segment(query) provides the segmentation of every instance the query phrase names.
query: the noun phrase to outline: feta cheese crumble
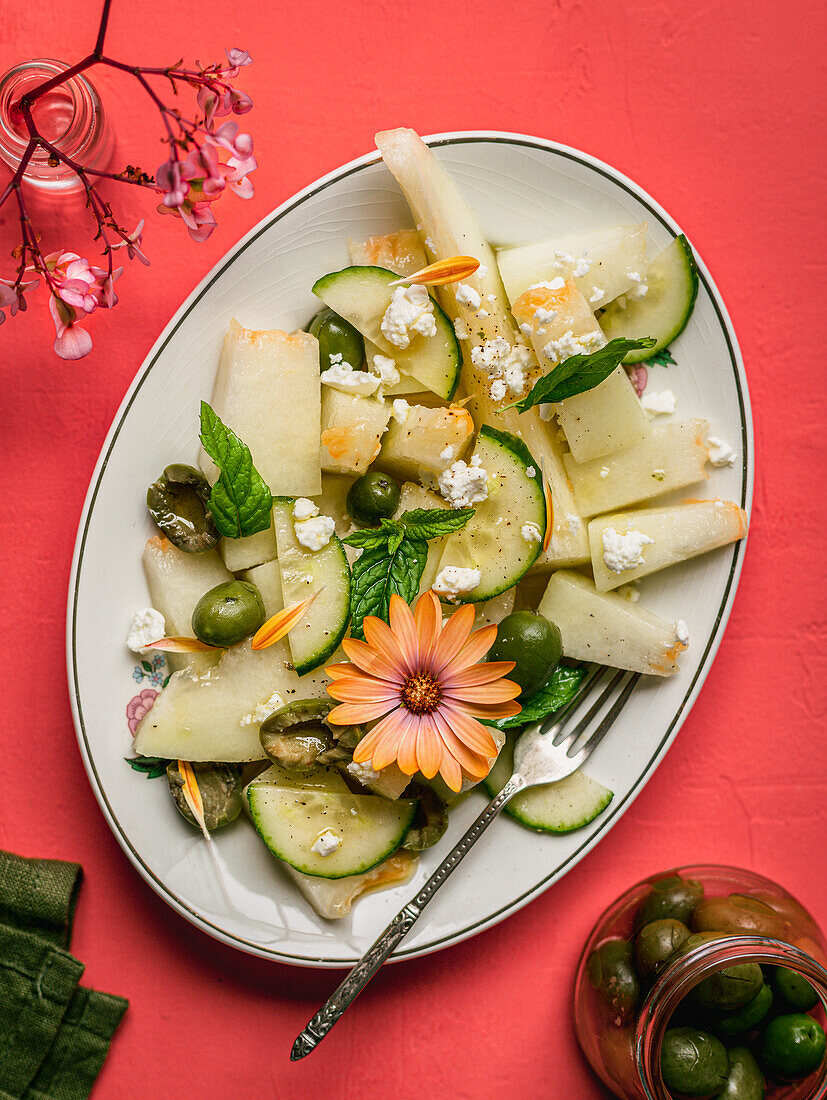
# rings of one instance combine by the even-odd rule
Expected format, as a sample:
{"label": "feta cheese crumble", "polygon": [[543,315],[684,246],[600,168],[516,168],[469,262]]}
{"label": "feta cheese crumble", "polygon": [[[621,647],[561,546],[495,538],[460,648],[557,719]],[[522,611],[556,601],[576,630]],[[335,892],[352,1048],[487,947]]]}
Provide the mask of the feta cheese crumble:
{"label": "feta cheese crumble", "polygon": [[603,300],[605,296],[605,289],[595,286],[592,293],[589,298],[589,303],[595,305],[600,304]]}
{"label": "feta cheese crumble", "polygon": [[480,264],[475,273],[480,279],[485,278],[488,274],[489,270],[487,265],[480,263]]}
{"label": "feta cheese crumble", "polygon": [[294,521],[303,521],[315,517],[319,515],[319,508],[311,499],[300,497],[295,500],[293,507],[293,515]]}
{"label": "feta cheese crumble", "polygon": [[591,264],[585,257],[581,257],[576,262],[572,271],[572,275],[575,279],[586,275],[591,269]]}
{"label": "feta cheese crumble", "polygon": [[566,513],[566,523],[571,534],[576,534],[580,530],[582,523],[581,519],[578,514],[570,513]]}
{"label": "feta cheese crumble", "polygon": [[521,535],[524,540],[529,543],[534,542],[540,542],[542,539],[542,533],[538,525],[534,523],[526,523],[521,528]]}
{"label": "feta cheese crumble", "polygon": [[127,637],[127,646],[133,653],[144,654],[149,652],[148,646],[153,642],[157,641],[165,636],[165,620],[163,615],[154,608],[149,607],[134,612]]}
{"label": "feta cheese crumble", "polygon": [[392,386],[398,383],[400,379],[400,373],[396,366],[395,362],[392,358],[379,354],[375,354],[372,358],[372,366],[382,386]]}
{"label": "feta cheese crumble", "polygon": [[392,401],[392,416],[397,422],[404,425],[407,419],[410,409],[410,405],[406,400],[399,398]]}
{"label": "feta cheese crumble", "polygon": [[480,309],[481,304],[481,296],[474,288],[467,284],[463,283],[458,283],[455,294],[456,300],[459,304],[464,305],[475,311]]}
{"label": "feta cheese crumble", "polygon": [[328,544],[335,530],[335,522],[331,517],[320,515],[318,507],[310,500],[306,498],[298,498],[295,502],[293,508],[293,525],[296,538],[301,545],[313,551],[320,550]]}
{"label": "feta cheese crumble", "polygon": [[453,323],[454,331],[457,339],[461,340],[470,339],[470,332],[465,322],[462,318],[457,318]]}
{"label": "feta cheese crumble", "polygon": [[501,401],[505,398],[507,391],[506,383],[501,379],[495,379],[492,383],[490,389],[490,395],[493,401]]}
{"label": "feta cheese crumble", "polygon": [[675,632],[677,640],[686,648],[689,644],[689,633],[687,625],[685,621],[680,619],[675,622]]}
{"label": "feta cheese crumble", "polygon": [[642,554],[643,546],[654,543],[654,539],[637,530],[631,530],[624,534],[619,534],[615,528],[610,526],[605,529],[602,536],[603,548],[603,560],[606,567],[613,572],[620,573],[637,567],[645,563]]}
{"label": "feta cheese crumble", "polygon": [[[514,395],[521,395],[524,391],[527,383],[526,370],[532,360],[532,351],[523,344],[512,345],[502,337],[496,337],[472,349],[471,354],[472,364],[478,369],[487,373],[490,379],[504,379],[509,392]],[[502,401],[502,396],[493,398]],[[501,387],[496,388],[500,393]],[[494,393],[492,386],[492,398]]]}
{"label": "feta cheese crumble", "polygon": [[641,275],[636,271],[627,271],[626,275],[635,285],[626,294],[627,299],[633,301],[642,299],[648,293],[648,286]]}
{"label": "feta cheese crumble", "polygon": [[366,396],[375,392],[380,384],[380,379],[375,374],[354,369],[349,363],[340,361],[333,363],[334,356],[331,356],[331,366],[320,374],[320,381],[324,384],[341,392]]}
{"label": "feta cheese crumble", "polygon": [[539,282],[531,285],[528,289],[531,290],[545,289],[553,291],[558,291],[564,288],[565,284],[565,279],[559,275],[549,281]]}
{"label": "feta cheese crumble", "polygon": [[451,566],[447,566],[440,571],[433,584],[433,591],[451,600],[471,591],[479,585],[481,578],[481,573],[480,569]]}
{"label": "feta cheese crumble", "polygon": [[532,464],[526,468],[526,476],[533,479],[536,475],[536,469]]}
{"label": "feta cheese crumble", "polygon": [[366,786],[379,778],[379,772],[374,769],[369,762],[357,762],[353,761],[347,765],[346,769],[348,773],[364,786]]}
{"label": "feta cheese crumble", "polygon": [[405,287],[398,287],[393,290],[391,301],[383,316],[380,327],[383,334],[389,343],[401,349],[407,348],[411,342],[412,335],[419,334],[430,338],[436,334],[436,325],[432,300],[424,286],[412,285]]}
{"label": "feta cheese crumble", "polygon": [[736,456],[735,452],[732,447],[722,440],[714,436],[710,436],[706,439],[709,450],[709,460],[712,465],[717,467],[732,466]]}
{"label": "feta cheese crumble", "polygon": [[440,453],[439,458],[441,462],[447,465],[453,461],[455,457],[455,446],[448,444]]}
{"label": "feta cheese crumble", "polygon": [[675,412],[676,404],[676,399],[674,394],[671,390],[667,390],[652,392],[645,392],[641,398],[641,404],[645,412],[651,417],[663,414],[671,414]]}
{"label": "feta cheese crumble", "polygon": [[546,326],[557,318],[558,314],[557,310],[538,307],[535,311],[534,316],[534,320],[538,327],[538,331],[542,331]]}
{"label": "feta cheese crumble", "polygon": [[284,699],[278,692],[274,692],[266,702],[257,704],[253,711],[244,716],[239,723],[241,727],[247,727],[254,724],[259,725],[265,721],[272,713],[284,706]]}
{"label": "feta cheese crumble", "polygon": [[480,460],[472,458],[470,466],[460,459],[438,475],[439,492],[452,508],[456,509],[470,506],[486,499],[488,495],[487,473],[479,464]]}
{"label": "feta cheese crumble", "polygon": [[587,354],[605,344],[605,339],[602,335],[595,332],[575,336],[574,332],[570,329],[557,339],[550,340],[543,348],[543,352],[546,357],[555,363],[559,363],[576,354]]}
{"label": "feta cheese crumble", "polygon": [[324,857],[330,856],[340,848],[344,838],[328,828],[321,831],[311,846],[310,851]]}

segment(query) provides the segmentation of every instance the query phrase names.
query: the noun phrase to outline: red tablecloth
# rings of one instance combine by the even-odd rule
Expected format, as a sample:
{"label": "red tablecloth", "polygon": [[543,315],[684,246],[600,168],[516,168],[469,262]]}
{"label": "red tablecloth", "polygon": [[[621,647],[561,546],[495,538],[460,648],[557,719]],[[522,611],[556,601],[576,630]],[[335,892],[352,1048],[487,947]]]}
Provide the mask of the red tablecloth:
{"label": "red tablecloth", "polygon": [[[2,746],[0,846],[28,855],[79,859],[88,873],[73,941],[91,984],[128,995],[132,1004],[94,1095],[104,1098],[229,1097],[439,1098],[538,1097],[583,1100],[604,1096],[575,1047],[569,1006],[579,945],[598,914],[630,881],[670,864],[710,861],[744,865],[779,880],[827,922],[824,863],[827,791],[824,744],[824,563],[823,140],[815,82],[826,37],[820,0],[741,0],[715,5],[480,0],[472,5],[397,2],[176,4],[138,0],[115,4],[108,47],[112,56],[148,65],[223,57],[223,45],[247,47],[256,59],[241,80],[257,104],[247,119],[259,160],[253,201],[225,197],[218,206],[219,228],[205,245],[191,243],[177,220],[155,218],[153,196],[121,187],[110,191],[128,227],[147,217],[145,245],[153,266],[130,265],[118,286],[120,305],[90,323],[96,349],[81,363],[62,363],[50,351],[54,333],[43,296],[0,329],[0,471],[2,475]],[[70,718],[64,667],[64,603],[76,524],[99,447],[129,381],[178,304],[236,238],[297,189],[371,146],[375,129],[408,124],[424,133],[463,128],[516,130],[552,138],[596,154],[633,177],[668,208],[700,249],[729,306],[747,365],[756,426],[757,470],[753,526],[735,608],[714,668],[678,740],[646,789],[599,847],[545,895],[495,929],[437,956],[387,968],[317,1053],[297,1066],[286,1061],[294,1034],[333,986],[334,974],[290,968],[247,957],[198,933],[162,903],[134,872],[110,834],[85,779]],[[33,55],[75,60],[95,38],[97,3],[7,2],[3,9],[0,70]],[[106,100],[117,127],[119,158],[153,170],[162,158],[157,117],[132,85],[107,80]],[[83,212],[63,210],[49,245],[88,251]],[[7,206],[0,214],[2,255],[16,243],[15,213]]]}

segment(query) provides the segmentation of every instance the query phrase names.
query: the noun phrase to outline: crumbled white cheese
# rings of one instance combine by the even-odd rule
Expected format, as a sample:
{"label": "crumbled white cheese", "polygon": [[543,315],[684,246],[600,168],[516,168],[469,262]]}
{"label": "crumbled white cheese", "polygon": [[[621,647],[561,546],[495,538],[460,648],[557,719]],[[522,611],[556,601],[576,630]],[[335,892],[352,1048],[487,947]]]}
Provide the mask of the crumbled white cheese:
{"label": "crumbled white cheese", "polygon": [[631,301],[643,299],[648,291],[648,286],[641,275],[636,271],[627,271],[625,276],[637,285],[633,286],[626,294],[626,298]]}
{"label": "crumbled white cheese", "polygon": [[486,296],[487,301],[494,304],[497,300],[497,294],[491,293]]}
{"label": "crumbled white cheese", "polygon": [[655,543],[652,538],[637,530],[631,530],[624,534],[619,534],[615,528],[610,526],[605,529],[602,536],[603,548],[603,560],[606,567],[613,572],[618,573],[638,567],[645,563],[642,554],[643,546]]}
{"label": "crumbled white cheese", "polygon": [[406,400],[399,398],[392,401],[392,416],[398,423],[403,424],[406,422],[410,409],[410,405]]}
{"label": "crumbled white cheese", "polygon": [[471,591],[479,585],[481,578],[481,573],[480,569],[451,566],[447,566],[440,571],[433,584],[433,591],[450,600]]}
{"label": "crumbled white cheese", "polygon": [[591,264],[585,257],[581,257],[576,261],[572,271],[572,275],[575,279],[586,275],[591,269]]}
{"label": "crumbled white cheese", "polygon": [[536,477],[536,469],[532,464],[526,468],[526,473],[527,477],[532,478]]}
{"label": "crumbled white cheese", "polygon": [[610,474],[610,469],[606,466],[602,466],[599,472],[599,476],[603,479],[608,478]]}
{"label": "crumbled white cheese", "polygon": [[481,303],[481,296],[474,288],[467,284],[463,283],[458,283],[455,294],[456,300],[459,304],[464,305],[474,310],[479,310]]}
{"label": "crumbled white cheese", "polygon": [[432,253],[436,254],[436,247],[434,241],[429,236],[425,238],[424,244],[427,250]]}
{"label": "crumbled white cheese", "polygon": [[477,269],[475,274],[480,278],[485,278],[488,274],[489,270],[486,265],[481,263]]}
{"label": "crumbled white cheese", "polygon": [[451,463],[455,457],[455,446],[448,444],[440,453],[439,458],[442,463],[447,464]]}
{"label": "crumbled white cheese", "polygon": [[374,769],[369,762],[357,762],[353,761],[347,765],[346,770],[352,776],[365,787],[379,778],[379,772]]}
{"label": "crumbled white cheese", "polygon": [[298,497],[294,503],[292,513],[295,521],[301,521],[313,518],[319,515],[319,508],[312,500],[302,497]]}
{"label": "crumbled white cheese", "polygon": [[373,373],[355,370],[349,363],[338,361],[320,374],[320,381],[324,384],[341,392],[366,396],[375,392],[380,384],[380,379]]}
{"label": "crumbled white cheese", "polygon": [[397,368],[395,361],[391,358],[380,354],[375,354],[372,358],[372,365],[374,372],[378,375],[381,385],[386,386],[392,386],[398,383],[400,379],[400,373]]}
{"label": "crumbled white cheese", "polygon": [[549,281],[539,282],[531,285],[528,289],[531,290],[545,289],[553,291],[561,290],[565,285],[565,279],[559,276],[558,276]]}
{"label": "crumbled white cheese", "polygon": [[719,467],[728,466],[732,466],[735,460],[736,454],[732,447],[721,439],[710,435],[707,439],[707,443],[709,450],[709,460],[712,465]]}
{"label": "crumbled white cheese", "polygon": [[460,459],[438,475],[439,492],[452,508],[463,508],[485,500],[488,496],[487,473],[479,464],[480,460],[478,456],[473,456],[470,466]]}
{"label": "crumbled white cheese", "polygon": [[240,721],[240,727],[246,727],[253,725],[259,725],[265,721],[272,713],[284,706],[284,699],[278,692],[274,692],[266,702],[257,704],[253,711],[244,716]]}
{"label": "crumbled white cheese", "polygon": [[127,638],[127,645],[130,650],[141,655],[149,652],[150,643],[158,641],[165,636],[165,620],[163,615],[154,608],[148,607],[134,612]]}
{"label": "crumbled white cheese", "polygon": [[325,857],[330,855],[337,851],[341,846],[344,838],[328,828],[321,831],[311,846],[311,851],[321,856]]}
{"label": "crumbled white cheese", "polygon": [[534,523],[526,523],[521,528],[521,537],[527,542],[538,542],[542,541],[542,533],[538,525]]}
{"label": "crumbled white cheese", "polygon": [[675,632],[677,640],[686,648],[689,644],[689,633],[687,625],[684,620],[679,619],[675,623]]}
{"label": "crumbled white cheese", "polygon": [[595,286],[592,293],[589,298],[589,303],[596,305],[601,303],[605,296],[605,289]]}
{"label": "crumbled white cheese", "polygon": [[558,311],[553,309],[547,309],[539,306],[535,311],[534,316],[534,320],[537,325],[538,331],[543,331],[546,326],[558,317]]}
{"label": "crumbled white cheese", "polygon": [[477,312],[477,316],[480,318],[484,318],[490,316],[490,312],[484,309],[485,308],[480,308]]}
{"label": "crumbled white cheese", "polygon": [[581,519],[577,514],[571,513],[566,513],[566,522],[569,529],[570,533],[575,534],[580,530],[582,523]]}
{"label": "crumbled white cheese", "polygon": [[576,336],[570,328],[557,339],[550,340],[543,348],[544,355],[552,361],[558,363],[576,354],[586,354],[605,344],[605,339],[601,334],[594,332]]}
{"label": "crumbled white cheese", "polygon": [[313,551],[317,551],[327,546],[335,531],[335,522],[331,517],[321,515],[300,521],[294,521],[294,531],[299,544]]}
{"label": "crumbled white cheese", "polygon": [[506,397],[507,387],[505,382],[501,379],[496,379],[491,383],[490,394],[493,401],[501,401]]}
{"label": "crumbled white cheese", "polygon": [[641,398],[641,404],[645,412],[651,417],[663,414],[671,414],[675,412],[676,404],[676,399],[674,394],[671,390],[667,389],[662,391],[645,392]]}
{"label": "crumbled white cheese", "polygon": [[569,253],[559,250],[555,250],[554,255],[556,262],[563,264],[571,264],[575,263],[575,257]]}
{"label": "crumbled white cheese", "polygon": [[465,322],[462,318],[457,318],[453,324],[454,329],[457,339],[461,340],[470,339],[470,332]]}
{"label": "crumbled white cheese", "polygon": [[519,328],[521,333],[525,336],[529,338],[533,335],[533,329],[530,323],[525,322],[525,323],[520,324]]}
{"label": "crumbled white cheese", "polygon": [[529,348],[521,344],[512,345],[502,337],[497,337],[471,349],[471,359],[474,366],[486,372],[491,380],[504,378],[509,391],[515,395],[520,395],[524,392],[527,382],[525,370],[531,362],[532,354]]}
{"label": "crumbled white cheese", "polygon": [[433,302],[424,286],[411,285],[406,287],[401,286],[394,289],[391,300],[383,316],[380,327],[387,341],[402,350],[410,345],[412,334],[420,334],[429,338],[436,334],[436,325],[434,313]]}

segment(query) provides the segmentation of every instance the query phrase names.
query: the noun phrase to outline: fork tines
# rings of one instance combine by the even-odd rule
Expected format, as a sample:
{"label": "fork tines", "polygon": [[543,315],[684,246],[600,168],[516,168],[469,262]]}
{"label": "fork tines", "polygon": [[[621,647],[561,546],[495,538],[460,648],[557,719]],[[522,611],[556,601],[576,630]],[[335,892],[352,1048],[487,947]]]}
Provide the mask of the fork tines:
{"label": "fork tines", "polygon": [[[594,665],[588,672],[577,695],[542,728],[543,735],[551,736],[554,745],[563,748],[569,758],[576,760],[578,767],[594,750],[601,741],[622,709],[640,678],[640,674]],[[592,724],[599,718],[599,722],[592,729]]]}

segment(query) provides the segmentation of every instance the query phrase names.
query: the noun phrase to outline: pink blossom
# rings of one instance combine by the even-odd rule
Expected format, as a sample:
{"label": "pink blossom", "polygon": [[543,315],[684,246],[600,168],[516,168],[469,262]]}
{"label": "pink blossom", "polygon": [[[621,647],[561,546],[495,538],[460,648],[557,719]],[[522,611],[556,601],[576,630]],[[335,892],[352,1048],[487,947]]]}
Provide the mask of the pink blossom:
{"label": "pink blossom", "polygon": [[231,157],[226,165],[234,171],[227,178],[227,183],[238,197],[244,199],[252,198],[254,193],[252,181],[246,178],[248,173],[258,167],[255,158],[250,157],[241,162],[237,158]]}
{"label": "pink blossom", "polygon": [[228,150],[233,157],[243,159],[252,156],[253,144],[252,137],[248,134],[238,132],[238,124],[230,119],[217,129],[207,133],[205,137],[205,142],[213,146],[219,146]]}
{"label": "pink blossom", "polygon": [[156,173],[156,182],[160,190],[164,191],[164,205],[171,207],[179,207],[186,197],[186,188],[183,181],[182,164],[172,155],[169,160],[165,161],[158,169]]}
{"label": "pink blossom", "polygon": [[144,265],[149,266],[149,260],[143,253],[140,248],[143,238],[143,233],[144,219],[141,219],[136,228],[131,234],[127,234],[123,239],[112,246],[113,251],[125,247],[127,250],[127,255],[129,259],[138,258]]}
{"label": "pink blossom", "polygon": [[225,49],[226,56],[231,67],[236,70],[242,67],[252,64],[252,59],[249,52],[236,48]]}
{"label": "pink blossom", "polygon": [[126,710],[127,721],[130,732],[134,735],[141,720],[152,708],[158,695],[157,691],[145,687],[140,693],[132,698],[127,705]]}
{"label": "pink blossom", "polygon": [[239,115],[244,114],[251,110],[253,106],[252,98],[246,93],[233,89],[229,94],[232,113]]}
{"label": "pink blossom", "polygon": [[88,333],[78,323],[78,318],[75,308],[53,294],[50,298],[49,307],[56,326],[56,338],[54,344],[54,350],[62,358],[66,360],[76,360],[88,355],[92,348],[92,340]]}
{"label": "pink blossom", "polygon": [[100,282],[101,290],[101,298],[98,304],[103,308],[112,308],[117,304],[118,298],[114,291],[114,283],[123,273],[123,267],[113,269],[110,275],[108,270],[92,267],[91,271]]}
{"label": "pink blossom", "polygon": [[626,368],[630,379],[636,392],[638,397],[642,397],[647,385],[648,379],[648,371],[646,367],[641,365],[634,365]]}
{"label": "pink blossom", "polygon": [[46,268],[52,273],[52,292],[68,305],[87,313],[93,312],[98,306],[102,293],[102,281],[94,272],[87,260],[71,252],[55,253],[45,257]]}

